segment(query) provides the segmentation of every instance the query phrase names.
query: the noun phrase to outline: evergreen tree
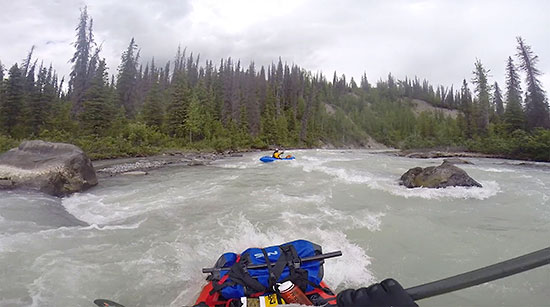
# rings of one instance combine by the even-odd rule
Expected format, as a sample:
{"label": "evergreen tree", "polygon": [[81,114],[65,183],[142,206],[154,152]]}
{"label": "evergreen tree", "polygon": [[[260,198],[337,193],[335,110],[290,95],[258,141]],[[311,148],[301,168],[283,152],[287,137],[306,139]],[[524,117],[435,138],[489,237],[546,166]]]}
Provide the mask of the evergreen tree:
{"label": "evergreen tree", "polygon": [[189,102],[184,124],[185,129],[189,132],[189,143],[193,142],[193,136],[197,137],[201,137],[201,134],[204,120],[204,116],[202,108],[196,94],[193,92],[188,99]]}
{"label": "evergreen tree", "polygon": [[116,87],[118,94],[118,105],[123,107],[128,118],[134,118],[136,113],[138,69],[137,71],[139,56],[139,52],[135,53],[138,47],[133,37],[128,47],[125,52],[123,52],[118,70],[118,74]]}
{"label": "evergreen tree", "polygon": [[517,47],[517,56],[520,61],[520,67],[526,74],[526,82],[527,86],[525,100],[525,110],[527,122],[527,128],[531,130],[537,127],[550,128],[550,115],[548,102],[545,96],[545,93],[538,78],[542,74],[536,67],[538,60],[538,56],[534,54],[530,46],[525,44],[524,40],[520,37],[517,37],[518,46]]}
{"label": "evergreen tree", "polygon": [[43,102],[45,110],[43,114],[47,118],[44,118],[45,124],[43,128],[47,129],[51,129],[51,124],[53,116],[55,116],[55,106],[59,104],[59,95],[60,87],[58,84],[56,72],[55,72],[51,63],[46,73],[46,68],[42,73],[43,77],[45,72],[45,79],[42,83],[42,86],[40,90],[41,99]]}
{"label": "evergreen tree", "polygon": [[362,88],[365,92],[369,90],[371,86],[368,81],[367,77],[366,72],[362,75],[361,80],[361,90]]}
{"label": "evergreen tree", "polygon": [[504,120],[510,132],[519,129],[523,129],[525,124],[525,120],[523,111],[522,107],[521,90],[520,81],[518,73],[511,57],[509,57],[507,62],[506,69],[506,104],[504,116]]}
{"label": "evergreen tree", "polygon": [[444,105],[447,108],[453,109],[456,108],[454,91],[453,88],[453,86],[451,86],[451,87],[445,98]]}
{"label": "evergreen tree", "polygon": [[475,129],[473,117],[473,113],[472,98],[466,79],[464,79],[463,84],[461,90],[461,98],[460,102],[461,104],[461,108],[464,113],[466,126],[465,134],[467,138],[471,138]]}
{"label": "evergreen tree", "polygon": [[246,118],[241,113],[241,118],[245,119],[249,130],[248,132],[253,136],[257,136],[260,131],[260,104],[258,100],[257,88],[256,81],[256,75],[254,63],[251,63],[248,70],[245,75],[243,95],[244,105],[246,112]]}
{"label": "evergreen tree", "polygon": [[214,100],[214,93],[212,85],[208,88],[206,87],[206,83],[204,79],[201,79],[196,89],[198,101],[203,111],[202,128],[202,132],[207,140],[211,140],[213,136],[214,132],[214,123],[217,119],[217,112]]}
{"label": "evergreen tree", "polygon": [[25,78],[24,91],[26,92],[30,92],[32,91],[32,87],[34,87],[34,81],[36,62],[32,63],[32,56],[35,48],[34,44],[29,51],[26,58],[24,60],[21,69],[22,76]]}
{"label": "evergreen tree", "polygon": [[151,127],[155,127],[160,130],[162,128],[164,121],[164,107],[162,102],[162,98],[160,90],[160,86],[159,81],[153,82],[153,84],[151,89],[147,95],[143,108],[142,113],[143,119],[146,124]]}
{"label": "evergreen tree", "polygon": [[181,138],[186,137],[186,131],[185,122],[187,117],[187,113],[189,104],[189,100],[188,100],[191,95],[191,90],[187,86],[185,79],[180,79],[174,90],[171,100],[167,108],[167,130],[170,136]]}
{"label": "evergreen tree", "polygon": [[23,76],[24,80],[23,93],[23,102],[22,111],[19,120],[19,124],[17,128],[17,134],[23,137],[31,136],[38,129],[41,119],[33,113],[39,113],[40,105],[40,94],[35,83],[35,73],[37,61],[32,62],[32,56],[34,49],[33,45],[26,59],[23,64]]}
{"label": "evergreen tree", "polygon": [[350,81],[350,87],[352,90],[356,90],[358,87],[353,77],[352,77]]}
{"label": "evergreen tree", "polygon": [[14,130],[17,123],[18,123],[24,107],[24,80],[22,73],[17,64],[15,64],[10,68],[8,79],[6,83],[5,98],[4,103],[1,107],[1,114],[3,126],[3,130],[9,135],[13,137],[20,137],[20,135],[14,135]]}
{"label": "evergreen tree", "polygon": [[275,98],[272,87],[268,85],[264,109],[262,115],[261,128],[262,134],[267,144],[277,144],[277,128],[278,130],[276,119],[276,107]]}
{"label": "evergreen tree", "polygon": [[83,110],[79,116],[82,128],[86,133],[97,135],[104,135],[112,123],[114,116],[114,107],[110,99],[108,84],[108,77],[105,60],[100,60],[90,87],[87,91],[84,96]]}
{"label": "evergreen tree", "polygon": [[233,66],[230,57],[224,63],[223,59],[220,64],[219,78],[220,80],[220,93],[222,104],[222,108],[221,112],[223,125],[227,125],[235,119],[233,114],[235,102],[235,92],[233,78]]}
{"label": "evergreen tree", "polygon": [[498,118],[502,117],[504,113],[504,108],[502,96],[501,91],[499,87],[497,82],[495,82],[494,87],[493,101],[493,105],[494,105],[496,110],[496,114]]}
{"label": "evergreen tree", "polygon": [[239,147],[249,146],[250,141],[251,137],[249,124],[248,121],[249,115],[245,104],[242,104],[240,113],[241,115],[241,119],[240,119],[238,128],[237,133],[238,134],[237,145]]}
{"label": "evergreen tree", "polygon": [[5,100],[4,75],[4,71],[5,69],[1,61],[0,62],[0,134],[2,131],[2,127],[4,127],[2,112],[3,105],[5,104],[4,100]]}
{"label": "evergreen tree", "polygon": [[487,131],[489,121],[490,93],[489,95],[490,87],[487,79],[489,71],[484,68],[480,60],[478,59],[475,64],[475,70],[473,71],[474,77],[472,81],[475,86],[475,92],[477,95],[477,101],[478,111],[477,118],[478,128],[481,133],[486,133]]}
{"label": "evergreen tree", "polygon": [[79,23],[76,29],[77,33],[74,45],[76,49],[75,53],[70,61],[73,65],[70,73],[69,88],[69,96],[73,104],[72,114],[76,115],[82,111],[82,103],[86,92],[90,83],[92,73],[89,70],[89,65],[93,52],[92,22],[89,18],[86,5],[81,11]]}
{"label": "evergreen tree", "polygon": [[314,78],[307,83],[306,82],[305,97],[305,107],[303,113],[301,117],[301,128],[299,138],[300,142],[304,142],[307,144],[312,144],[315,127],[314,122],[312,114],[315,109],[315,105],[319,98],[318,97],[319,95],[317,85],[318,80],[322,80],[322,76]]}
{"label": "evergreen tree", "polygon": [[5,68],[0,60],[0,83],[4,81],[4,72]]}
{"label": "evergreen tree", "polygon": [[39,71],[36,82],[33,86],[31,91],[28,94],[28,104],[27,109],[28,115],[26,119],[30,132],[36,136],[38,135],[41,129],[49,118],[52,103],[55,97],[51,85],[51,71],[50,71],[41,65]]}

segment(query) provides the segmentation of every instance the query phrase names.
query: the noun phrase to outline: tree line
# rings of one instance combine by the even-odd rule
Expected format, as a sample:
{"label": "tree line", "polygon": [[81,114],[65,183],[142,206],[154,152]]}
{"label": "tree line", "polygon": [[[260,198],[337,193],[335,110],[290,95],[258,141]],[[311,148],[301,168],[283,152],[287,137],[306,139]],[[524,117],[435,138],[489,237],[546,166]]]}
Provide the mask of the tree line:
{"label": "tree line", "polygon": [[[510,57],[507,64],[506,86],[503,94],[498,84],[489,82],[489,72],[478,59],[475,64],[471,83],[475,91],[470,91],[468,81],[464,80],[460,89],[434,87],[425,80],[415,79],[396,80],[392,75],[371,85],[364,73],[359,84],[335,73],[330,82],[322,73],[313,74],[297,66],[279,62],[257,68],[253,62],[245,66],[231,58],[221,59],[216,65],[209,59],[202,64],[200,56],[178,48],[173,61],[158,66],[154,59],[142,62],[137,42],[133,38],[122,54],[116,75],[109,76],[106,61],[101,56],[101,46],[94,41],[92,20],[84,7],[76,30],[75,53],[70,60],[72,67],[66,86],[53,68],[33,59],[33,47],[21,65],[15,64],[6,70],[0,61],[0,151],[7,149],[24,139],[38,138],[54,141],[70,142],[80,146],[95,158],[152,154],[169,149],[225,150],[229,149],[266,148],[273,146],[300,147],[366,145],[370,134],[375,140],[390,146],[405,148],[443,146],[460,146],[474,150],[540,160],[550,160],[550,121],[547,98],[539,80],[540,72],[536,67],[538,58],[522,38],[518,38],[517,66]],[[423,113],[419,116],[413,115],[411,99],[420,99],[443,108],[461,110],[461,115],[454,119],[439,113]],[[527,88],[523,99],[518,69],[525,73]]]}

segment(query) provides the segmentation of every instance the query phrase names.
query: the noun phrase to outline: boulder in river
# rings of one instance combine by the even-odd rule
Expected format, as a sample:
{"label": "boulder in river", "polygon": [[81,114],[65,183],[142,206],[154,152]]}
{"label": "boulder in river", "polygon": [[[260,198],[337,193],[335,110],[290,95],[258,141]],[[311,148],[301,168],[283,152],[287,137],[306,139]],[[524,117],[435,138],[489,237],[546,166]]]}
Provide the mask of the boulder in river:
{"label": "boulder in river", "polygon": [[26,188],[40,191],[55,196],[62,196],[81,191],[98,184],[95,171],[89,158],[81,149],[74,145],[62,143],[51,143],[38,140],[22,142],[18,148],[14,148],[0,155],[0,188]]}
{"label": "boulder in river", "polygon": [[434,166],[425,168],[417,167],[411,169],[401,176],[400,180],[402,185],[404,185],[409,188],[419,187],[436,188],[442,188],[450,186],[468,186],[483,187],[479,183],[470,177],[465,171],[446,161],[444,161],[441,165],[436,167]]}

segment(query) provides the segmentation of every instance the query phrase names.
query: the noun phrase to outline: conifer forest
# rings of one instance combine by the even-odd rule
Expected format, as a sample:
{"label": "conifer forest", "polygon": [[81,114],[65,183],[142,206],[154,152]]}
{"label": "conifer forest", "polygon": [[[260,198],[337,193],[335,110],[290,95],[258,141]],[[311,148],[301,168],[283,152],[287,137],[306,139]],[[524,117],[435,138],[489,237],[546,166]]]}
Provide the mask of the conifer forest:
{"label": "conifer forest", "polygon": [[[280,59],[274,59],[271,65],[257,67],[254,62],[244,63],[230,57],[214,60],[201,58],[199,54],[183,47],[175,50],[173,60],[167,63],[157,63],[154,59],[141,59],[139,43],[131,37],[117,67],[110,67],[102,56],[101,47],[94,39],[91,18],[83,7],[76,29],[71,73],[65,77],[60,77],[53,66],[44,64],[49,59],[35,59],[32,47],[21,63],[2,63],[0,53],[0,152],[16,147],[22,140],[37,139],[75,144],[83,149],[94,159],[150,155],[172,150],[220,151],[273,148],[366,147],[372,140],[390,147],[403,149],[426,148],[455,148],[513,158],[550,162],[550,121],[548,96],[542,87],[534,49],[521,36],[516,39],[516,53],[501,61],[506,69],[505,85],[491,80],[490,71],[479,59],[472,59],[471,79],[458,80],[460,87],[434,85],[416,76],[397,81],[392,74],[378,81],[368,80],[366,72],[359,81],[342,75],[329,76],[308,71],[295,64],[290,65]],[[440,110],[456,110],[458,115],[453,117],[442,111],[415,113],[414,101],[424,101]]]}

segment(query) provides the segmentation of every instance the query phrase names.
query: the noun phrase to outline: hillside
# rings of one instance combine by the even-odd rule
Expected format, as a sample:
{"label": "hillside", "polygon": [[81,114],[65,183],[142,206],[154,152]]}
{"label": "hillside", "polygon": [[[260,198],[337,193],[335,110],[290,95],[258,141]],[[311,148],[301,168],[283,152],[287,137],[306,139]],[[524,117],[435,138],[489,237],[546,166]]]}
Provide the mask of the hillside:
{"label": "hillside", "polygon": [[322,141],[321,148],[334,148],[338,147],[355,148],[378,149],[391,149],[391,148],[377,141],[369,134],[362,129],[342,110],[338,106],[332,105],[328,103],[323,103],[324,109],[327,115],[334,119],[336,118],[336,114],[341,114],[344,121],[349,123],[352,128],[351,130],[354,132],[360,131],[358,138],[358,140],[345,142],[336,146],[333,144],[328,144]]}
{"label": "hillside", "polygon": [[434,106],[423,100],[417,99],[412,99],[411,103],[413,104],[413,113],[417,116],[421,114],[419,113],[426,112],[430,112],[432,113],[441,112],[446,116],[451,116],[451,118],[456,119],[461,112],[461,111],[457,110],[453,110]]}

